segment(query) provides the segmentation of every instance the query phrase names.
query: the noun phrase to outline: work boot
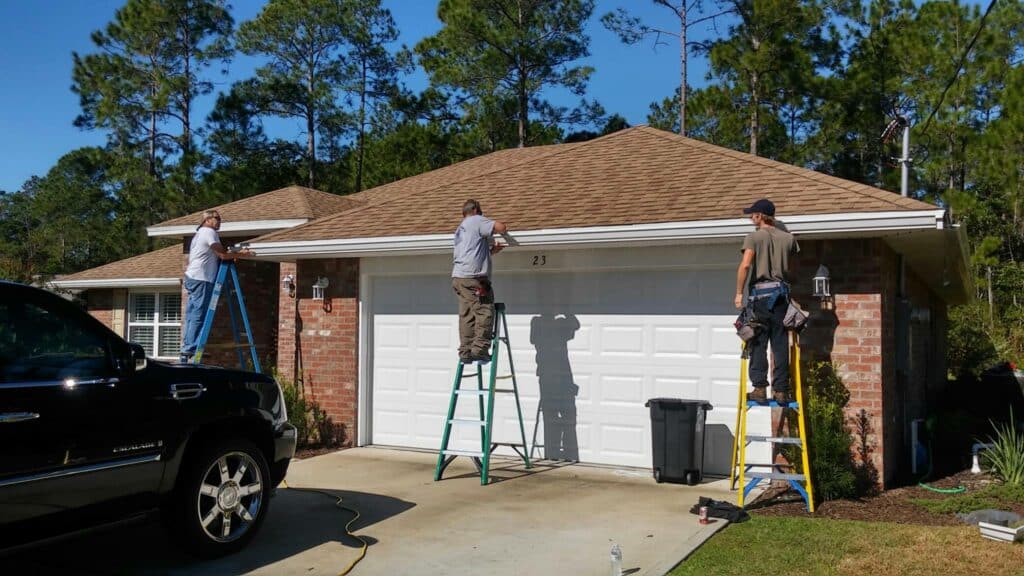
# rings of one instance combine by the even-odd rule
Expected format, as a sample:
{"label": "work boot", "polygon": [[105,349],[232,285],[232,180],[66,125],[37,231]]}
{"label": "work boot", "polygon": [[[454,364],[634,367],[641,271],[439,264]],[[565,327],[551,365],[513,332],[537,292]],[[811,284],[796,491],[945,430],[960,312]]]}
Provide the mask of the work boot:
{"label": "work boot", "polygon": [[780,405],[787,405],[793,401],[793,400],[788,391],[774,391],[773,389],[772,399]]}
{"label": "work boot", "polygon": [[758,387],[754,387],[753,391],[747,394],[747,400],[759,403],[768,403],[767,390],[767,386],[760,386]]}

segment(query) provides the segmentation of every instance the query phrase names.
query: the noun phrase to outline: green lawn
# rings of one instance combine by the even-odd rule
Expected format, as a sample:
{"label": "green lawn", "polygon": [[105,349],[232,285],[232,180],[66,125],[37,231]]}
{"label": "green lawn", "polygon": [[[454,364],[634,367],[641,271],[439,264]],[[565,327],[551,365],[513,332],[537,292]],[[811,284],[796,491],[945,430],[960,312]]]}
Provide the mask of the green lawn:
{"label": "green lawn", "polygon": [[730,526],[716,535],[669,574],[673,576],[696,575],[727,575],[748,576],[752,574],[783,575],[834,575],[879,576],[914,575],[929,576],[939,574],[952,576],[999,575],[1024,575],[1024,545],[993,542],[981,538],[976,527],[936,527],[807,518],[754,517],[750,521]]}

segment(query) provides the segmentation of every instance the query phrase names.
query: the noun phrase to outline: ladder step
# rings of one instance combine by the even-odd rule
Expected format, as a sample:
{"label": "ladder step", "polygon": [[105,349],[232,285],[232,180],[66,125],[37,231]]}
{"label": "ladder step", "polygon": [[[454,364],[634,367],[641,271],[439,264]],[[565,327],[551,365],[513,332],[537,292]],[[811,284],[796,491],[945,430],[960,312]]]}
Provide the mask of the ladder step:
{"label": "ladder step", "polygon": [[445,455],[461,456],[465,456],[481,458],[485,455],[481,452],[475,451],[457,450],[447,449],[440,452]]}
{"label": "ladder step", "polygon": [[513,389],[501,389],[495,388],[494,392],[497,393],[513,393],[516,391]]}
{"label": "ladder step", "polygon": [[511,379],[513,378],[513,375],[511,374],[508,375],[498,376],[497,375],[496,380],[500,380]]}
{"label": "ladder step", "polygon": [[780,404],[772,400],[765,403],[760,403],[755,401],[751,401],[747,400],[747,408],[761,407],[782,408],[786,408],[799,409],[800,407],[798,402],[792,402],[784,404]]}
{"label": "ladder step", "polygon": [[801,481],[805,480],[805,474],[792,474],[772,472],[748,472],[744,475],[748,478],[754,478],[776,480],[786,480]]}
{"label": "ladder step", "polygon": [[464,425],[482,426],[486,425],[486,421],[482,420],[468,419],[450,419],[448,424],[459,425]]}
{"label": "ladder step", "polygon": [[474,373],[466,374],[464,373],[461,378],[464,379],[478,376],[479,373]]}
{"label": "ladder step", "polygon": [[526,448],[525,444],[521,443],[503,442],[492,442],[492,446],[498,446],[517,447],[521,447]]}
{"label": "ladder step", "polygon": [[488,394],[487,390],[469,390],[459,389],[454,391],[456,394],[460,395],[483,396]]}
{"label": "ladder step", "polygon": [[801,439],[794,437],[781,437],[757,435],[746,435],[746,440],[753,442],[768,442],[776,444],[801,445]]}
{"label": "ladder step", "polygon": [[762,468],[793,468],[794,465],[786,463],[753,463],[747,462],[743,465],[748,469],[755,467]]}

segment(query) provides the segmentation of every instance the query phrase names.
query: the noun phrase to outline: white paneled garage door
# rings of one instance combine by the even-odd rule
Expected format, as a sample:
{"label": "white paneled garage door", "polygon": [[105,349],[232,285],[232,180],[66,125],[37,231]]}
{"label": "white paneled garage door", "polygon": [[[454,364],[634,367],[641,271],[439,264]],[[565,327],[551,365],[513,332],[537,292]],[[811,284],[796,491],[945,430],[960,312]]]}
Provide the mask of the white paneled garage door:
{"label": "white paneled garage door", "polygon": [[[689,248],[617,249],[503,253],[495,258],[497,301],[506,302],[511,342],[530,445],[537,444],[537,456],[613,465],[651,467],[650,410],[643,405],[649,398],[666,397],[708,400],[715,406],[708,418],[706,469],[709,473],[727,474],[736,411],[740,345],[731,324],[735,316],[731,306],[738,246],[706,246]],[[448,257],[363,259],[364,287],[369,292],[365,350],[371,354],[367,368],[369,444],[438,449],[454,373],[458,343],[457,304],[450,286]],[[519,435],[512,398],[504,395],[495,406],[495,441],[515,441]],[[453,448],[479,448],[478,430],[455,428]],[[459,413],[466,418],[478,409],[472,400],[462,399]],[[752,429],[768,433],[766,410],[760,420],[751,419]],[[769,455],[749,454],[751,461],[764,461]],[[502,373],[507,372],[507,360],[501,357]]]}

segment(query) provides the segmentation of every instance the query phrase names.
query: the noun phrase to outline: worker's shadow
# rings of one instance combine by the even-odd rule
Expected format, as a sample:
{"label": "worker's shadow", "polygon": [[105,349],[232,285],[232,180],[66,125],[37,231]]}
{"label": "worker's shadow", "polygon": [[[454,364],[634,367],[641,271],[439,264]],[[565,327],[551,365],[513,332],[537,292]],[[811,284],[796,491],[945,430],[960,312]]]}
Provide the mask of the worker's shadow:
{"label": "worker's shadow", "polygon": [[[530,340],[536,351],[536,372],[538,379],[540,396],[532,443],[534,448],[542,446],[545,459],[575,462],[579,460],[579,448],[576,429],[577,419],[576,399],[579,389],[574,380],[568,354],[568,342],[573,339],[581,324],[575,315],[544,313],[531,319]],[[543,430],[542,444],[538,444],[537,437],[541,421]]]}

